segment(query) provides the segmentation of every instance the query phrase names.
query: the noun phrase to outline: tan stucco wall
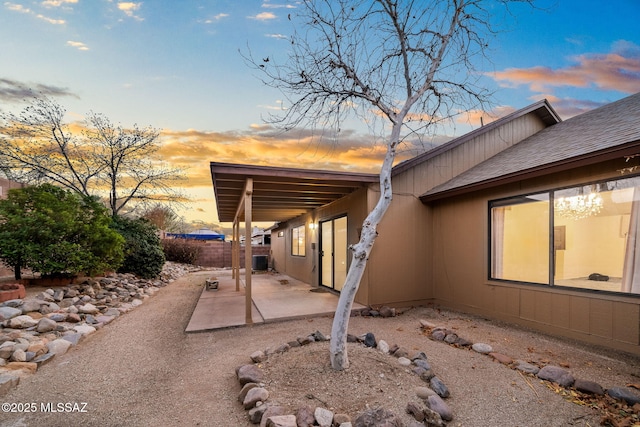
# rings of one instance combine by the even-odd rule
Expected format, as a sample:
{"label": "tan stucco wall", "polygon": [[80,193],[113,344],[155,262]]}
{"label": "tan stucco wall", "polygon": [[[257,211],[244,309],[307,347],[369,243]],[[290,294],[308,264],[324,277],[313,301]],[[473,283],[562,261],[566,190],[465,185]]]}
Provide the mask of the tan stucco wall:
{"label": "tan stucco wall", "polygon": [[[282,224],[272,232],[272,253],[276,269],[292,277],[315,286],[319,285],[319,242],[318,229],[311,229],[310,224],[318,224],[323,221],[345,215],[347,216],[347,238],[348,244],[356,243],[359,239],[359,231],[366,216],[368,203],[367,198],[369,194],[368,190],[363,188],[333,203],[327,205],[308,214],[299,217]],[[306,242],[306,255],[302,257],[291,255],[290,238],[291,228],[305,224]],[[369,300],[369,277],[366,271],[356,296],[356,302],[367,305]],[[348,263],[351,261],[351,253],[348,253]],[[283,237],[278,237],[278,232],[283,232]]]}

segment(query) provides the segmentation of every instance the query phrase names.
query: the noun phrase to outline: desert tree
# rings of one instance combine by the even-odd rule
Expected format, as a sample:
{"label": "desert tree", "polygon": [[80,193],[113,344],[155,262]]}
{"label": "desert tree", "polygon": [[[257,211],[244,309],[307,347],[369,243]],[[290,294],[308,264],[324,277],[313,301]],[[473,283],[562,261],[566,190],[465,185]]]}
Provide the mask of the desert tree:
{"label": "desert tree", "polygon": [[85,123],[65,123],[64,118],[66,110],[54,100],[43,96],[35,96],[20,113],[0,112],[0,170],[10,179],[27,184],[52,183],[85,196],[99,196],[106,201],[113,216],[135,209],[135,205],[143,205],[158,202],[178,202],[185,199],[175,188],[175,184],[184,178],[182,171],[163,162],[157,155],[161,145],[159,131],[150,127],[142,128],[135,125],[130,129],[115,125],[103,115],[91,112],[87,116]]}
{"label": "desert tree", "polygon": [[280,62],[277,55],[265,55],[255,58],[251,52],[244,55],[266,85],[280,89],[284,97],[282,112],[265,120],[286,130],[302,127],[331,128],[338,136],[342,122],[355,116],[367,123],[383,123],[386,152],[379,174],[380,195],[377,203],[363,222],[359,241],[351,246],[352,258],[334,318],[331,333],[330,356],[333,369],[342,370],[349,366],[346,347],[347,331],[351,308],[377,234],[376,229],[392,201],[391,171],[399,145],[409,137],[433,135],[434,130],[463,112],[483,108],[490,100],[490,93],[482,87],[476,65],[487,57],[488,40],[494,33],[493,23],[497,8],[508,6],[509,0],[317,0],[299,2],[299,13],[288,15],[294,27],[284,62]]}

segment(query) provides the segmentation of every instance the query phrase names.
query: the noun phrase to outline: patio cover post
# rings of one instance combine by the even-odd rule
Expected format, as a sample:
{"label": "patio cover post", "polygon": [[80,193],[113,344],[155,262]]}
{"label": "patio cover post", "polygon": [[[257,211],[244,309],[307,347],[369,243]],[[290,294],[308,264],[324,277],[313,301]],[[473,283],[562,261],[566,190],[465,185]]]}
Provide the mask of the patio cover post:
{"label": "patio cover post", "polygon": [[240,283],[239,272],[240,268],[239,261],[239,251],[240,247],[239,236],[239,222],[236,217],[233,224],[233,237],[232,260],[232,266],[233,278],[235,278],[236,286],[236,292],[240,291]]}
{"label": "patio cover post", "polygon": [[251,293],[252,257],[251,233],[252,227],[252,204],[253,182],[253,178],[247,178],[245,185],[244,209],[245,219],[245,291],[246,297],[245,301],[246,319],[246,324],[252,324],[252,297]]}

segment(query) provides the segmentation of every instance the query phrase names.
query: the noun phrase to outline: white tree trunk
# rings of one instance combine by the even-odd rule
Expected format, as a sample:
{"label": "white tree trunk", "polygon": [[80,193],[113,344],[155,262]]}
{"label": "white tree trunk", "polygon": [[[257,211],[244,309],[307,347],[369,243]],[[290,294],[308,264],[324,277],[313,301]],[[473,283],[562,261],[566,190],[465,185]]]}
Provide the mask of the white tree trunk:
{"label": "white tree trunk", "polygon": [[377,235],[377,226],[381,220],[391,203],[392,199],[391,173],[400,133],[402,120],[397,120],[393,127],[385,158],[380,173],[380,197],[375,207],[369,214],[364,221],[359,242],[351,247],[353,253],[350,267],[341,292],[332,325],[330,347],[330,355],[331,365],[334,370],[343,370],[349,367],[348,357],[346,349],[348,325],[355,296],[359,287],[370,253]]}

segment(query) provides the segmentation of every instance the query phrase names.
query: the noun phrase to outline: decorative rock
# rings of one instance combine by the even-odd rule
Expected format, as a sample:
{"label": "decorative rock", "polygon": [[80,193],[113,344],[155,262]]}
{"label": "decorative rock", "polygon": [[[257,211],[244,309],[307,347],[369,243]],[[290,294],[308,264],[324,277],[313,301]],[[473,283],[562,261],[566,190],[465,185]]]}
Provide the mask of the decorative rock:
{"label": "decorative rock", "polygon": [[115,319],[115,316],[100,315],[95,318],[97,325],[101,325],[99,324],[105,325],[109,323]]}
{"label": "decorative rock", "polygon": [[394,356],[398,358],[403,357],[408,358],[408,351],[404,348],[401,347],[396,350],[396,351],[392,353]]}
{"label": "decorative rock", "polygon": [[57,355],[61,355],[65,354],[71,345],[71,342],[64,339],[56,339],[56,340],[49,342],[47,345],[50,353]]}
{"label": "decorative rock", "polygon": [[391,317],[395,317],[396,313],[396,309],[386,306],[382,306],[379,311],[380,317],[387,318]]}
{"label": "decorative rock", "polygon": [[437,325],[429,321],[422,319],[419,320],[419,321],[421,328],[426,329],[432,329],[436,328]]}
{"label": "decorative rock", "polygon": [[96,328],[92,326],[85,324],[81,324],[76,326],[72,329],[83,336],[89,335],[90,334],[96,332]]}
{"label": "decorative rock", "polygon": [[500,353],[492,352],[488,354],[500,363],[507,365],[509,365],[513,363],[513,359],[507,356]]}
{"label": "decorative rock", "polygon": [[8,373],[0,374],[0,396],[6,395],[11,389],[15,388],[19,384],[20,376]]}
{"label": "decorative rock", "polygon": [[601,385],[595,382],[580,379],[576,379],[574,383],[574,387],[579,391],[586,393],[598,395],[604,395],[604,391]]}
{"label": "decorative rock", "polygon": [[406,411],[409,415],[413,416],[415,420],[421,422],[423,421],[425,417],[424,415],[424,411],[417,403],[413,402],[409,402],[406,407]]}
{"label": "decorative rock", "polygon": [[285,408],[281,406],[269,406],[265,411],[262,418],[260,422],[260,427],[266,427],[269,418],[276,416],[285,415],[286,413],[286,408]]}
{"label": "decorative rock", "polygon": [[12,341],[6,341],[0,345],[0,358],[5,359],[6,359],[10,358],[13,353],[14,352],[16,347],[16,343]]}
{"label": "decorative rock", "polygon": [[253,408],[248,411],[248,416],[251,423],[255,424],[259,424],[261,421],[265,412],[268,408],[268,406],[264,404],[260,405]]}
{"label": "decorative rock", "polygon": [[636,405],[634,404],[640,403],[640,396],[633,391],[629,388],[625,387],[614,387],[607,390],[607,394],[612,397],[619,400],[623,400],[627,402],[631,406]]}
{"label": "decorative rock", "polygon": [[568,371],[563,368],[557,366],[551,365],[547,365],[541,369],[537,374],[538,378],[549,381],[554,382],[563,387],[570,387],[575,382],[574,378]]}
{"label": "decorative rock", "polygon": [[19,370],[31,374],[35,374],[37,370],[38,366],[35,362],[10,362],[3,368],[10,370]]}
{"label": "decorative rock", "polygon": [[10,319],[22,314],[22,310],[20,309],[8,306],[3,306],[1,307],[0,308],[0,321],[2,321]]}
{"label": "decorative rock", "polygon": [[476,343],[472,345],[472,349],[477,352],[483,354],[488,354],[492,352],[493,352],[493,348],[490,345],[482,343]]}
{"label": "decorative rock", "polygon": [[28,315],[20,315],[10,319],[6,321],[9,328],[18,329],[24,329],[32,327],[36,325],[37,321]]}
{"label": "decorative rock", "polygon": [[78,306],[79,313],[90,314],[95,314],[99,313],[99,309],[94,305],[90,303],[87,303],[83,305],[79,307]]}
{"label": "decorative rock", "polygon": [[422,351],[418,351],[412,355],[410,359],[415,362],[417,360],[424,360],[424,361],[428,360],[428,359],[427,355],[423,352]]}
{"label": "decorative rock", "polygon": [[380,340],[377,345],[377,349],[384,354],[389,354],[389,346],[387,342],[383,340]]}
{"label": "decorative rock", "polygon": [[66,321],[72,323],[79,323],[81,320],[80,316],[76,313],[69,312],[67,315]]}
{"label": "decorative rock", "polygon": [[424,411],[425,418],[423,423],[428,427],[443,427],[446,425],[442,419],[439,413],[428,408],[427,407]]}
{"label": "decorative rock", "polygon": [[315,331],[312,335],[316,341],[323,342],[323,341],[327,341],[330,339],[323,334],[319,331]]}
{"label": "decorative rock", "polygon": [[401,426],[402,424],[401,420],[393,413],[383,408],[378,408],[376,409],[369,409],[358,415],[353,424],[354,427],[383,427]]}
{"label": "decorative rock", "polygon": [[245,365],[240,367],[239,366],[237,373],[238,379],[241,385],[243,385],[250,382],[259,383],[263,380],[263,373],[257,366],[253,365]]}
{"label": "decorative rock", "polygon": [[57,326],[57,322],[56,321],[46,317],[44,317],[39,320],[37,324],[36,331],[40,333],[43,333],[55,330]]}
{"label": "decorative rock", "polygon": [[467,347],[472,346],[473,343],[470,341],[464,338],[460,337],[458,337],[458,339],[455,344],[456,345],[462,347]]}
{"label": "decorative rock", "polygon": [[250,355],[251,360],[256,363],[259,363],[265,361],[267,358],[266,354],[262,351],[258,350]]}
{"label": "decorative rock", "polygon": [[115,308],[108,308],[104,313],[104,315],[110,316],[117,317],[121,314],[119,310]]}
{"label": "decorative rock", "polygon": [[23,299],[13,299],[5,301],[2,304],[2,306],[16,308],[20,307],[23,303]]}
{"label": "decorative rock", "polygon": [[45,303],[44,301],[32,299],[25,299],[21,307],[20,307],[24,315],[26,313],[39,311],[40,309],[41,304]]}
{"label": "decorative rock", "polygon": [[51,313],[46,316],[49,319],[54,321],[55,322],[62,322],[66,321],[67,315],[68,314],[64,313],[54,312],[56,313]]}
{"label": "decorative rock", "polygon": [[436,395],[435,391],[428,387],[417,387],[416,390],[416,395],[420,398],[424,400],[428,399],[429,396]]}
{"label": "decorative rock", "polygon": [[445,398],[449,397],[450,393],[448,389],[444,383],[436,376],[434,376],[430,381],[430,386],[433,391],[439,396],[443,398]]}
{"label": "decorative rock", "polygon": [[244,408],[248,410],[256,406],[257,402],[264,402],[268,399],[269,393],[265,388],[260,387],[256,387],[249,390],[246,395],[243,404]]}
{"label": "decorative rock", "polygon": [[267,420],[266,427],[296,427],[296,417],[293,415],[279,415],[277,416],[269,417]]}
{"label": "decorative rock", "polygon": [[11,356],[10,360],[12,361],[19,362],[25,362],[27,361],[26,352],[19,348],[15,350]]}
{"label": "decorative rock", "polygon": [[454,344],[457,342],[459,338],[457,334],[453,333],[450,333],[445,336],[444,341],[445,342],[449,344]]}
{"label": "decorative rock", "polygon": [[411,365],[411,361],[408,358],[404,357],[400,357],[399,356],[398,361],[401,366],[403,366],[407,367]]}
{"label": "decorative rock", "polygon": [[536,366],[532,364],[528,363],[524,361],[518,360],[515,367],[518,370],[527,373],[535,375],[539,372],[540,369]]}
{"label": "decorative rock", "polygon": [[334,417],[334,424],[336,424],[340,427],[344,427],[351,426],[351,419],[349,415],[347,414],[335,414]]}
{"label": "decorative rock", "polygon": [[377,344],[376,341],[374,334],[370,332],[368,332],[365,336],[364,341],[364,345],[371,348],[375,348]]}
{"label": "decorative rock", "polygon": [[431,366],[428,361],[427,361],[424,359],[415,359],[413,362],[416,366],[421,368],[425,370],[431,370]]}
{"label": "decorative rock", "polygon": [[431,335],[432,339],[436,340],[437,341],[442,341],[444,340],[446,336],[446,332],[445,331],[440,329],[435,329],[437,330],[433,330]]}
{"label": "decorative rock", "polygon": [[317,423],[321,427],[331,427],[333,422],[333,416],[334,416],[333,412],[327,409],[321,407],[317,407],[314,412],[314,416]]}
{"label": "decorative rock", "polygon": [[246,383],[242,388],[238,396],[238,402],[243,403],[246,396],[249,390],[253,388],[258,387],[258,384],[254,383]]}
{"label": "decorative rock", "polygon": [[427,402],[431,410],[437,412],[443,420],[450,421],[454,418],[452,412],[448,406],[442,399],[439,395],[434,395],[428,397]]}
{"label": "decorative rock", "polygon": [[32,362],[37,364],[39,366],[38,367],[43,365],[47,363],[52,360],[55,356],[55,353],[53,353],[49,352],[36,357],[36,358],[32,360]]}
{"label": "decorative rock", "polygon": [[82,334],[77,332],[72,332],[74,333],[69,333],[65,334],[62,338],[63,339],[70,342],[72,346],[73,346],[77,345],[82,337]]}
{"label": "decorative rock", "polygon": [[296,413],[296,422],[298,427],[312,427],[315,423],[314,409],[310,406],[306,405],[299,408]]}

